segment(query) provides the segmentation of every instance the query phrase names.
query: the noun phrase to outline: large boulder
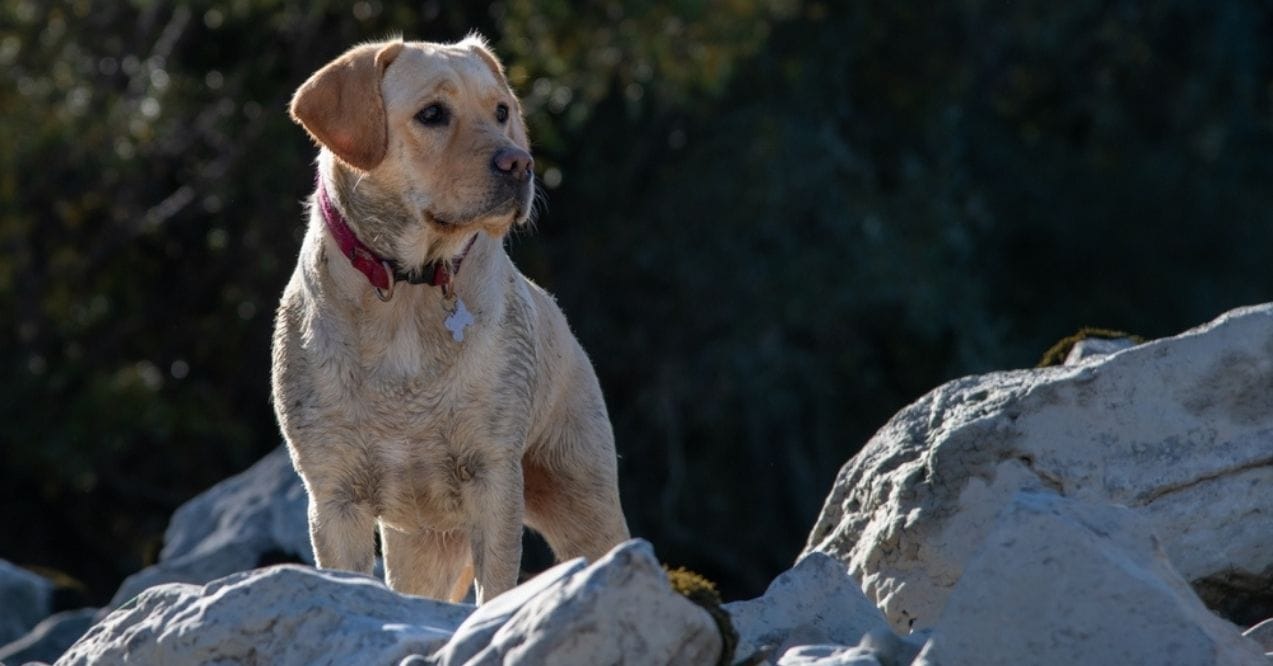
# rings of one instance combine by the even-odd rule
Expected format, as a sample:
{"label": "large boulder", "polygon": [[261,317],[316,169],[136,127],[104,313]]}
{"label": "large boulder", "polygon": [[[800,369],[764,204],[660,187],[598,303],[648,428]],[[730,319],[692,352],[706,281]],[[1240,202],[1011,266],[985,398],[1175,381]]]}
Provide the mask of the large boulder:
{"label": "large boulder", "polygon": [[312,564],[314,560],[307,530],[307,495],[301,479],[295,471],[285,448],[280,446],[244,472],[223,481],[179,507],[174,514],[166,531],[158,563],[129,577],[115,594],[110,607],[119,606],[153,585],[172,582],[205,583],[227,575],[282,561],[298,561]]}
{"label": "large boulder", "polygon": [[6,644],[24,635],[40,621],[51,613],[54,586],[51,581],[30,571],[14,565],[4,560],[0,560],[0,645]]}
{"label": "large boulder", "polygon": [[513,597],[494,599],[491,609],[481,608],[436,657],[437,664],[475,666],[497,664],[553,664],[562,666],[622,663],[702,665],[717,663],[723,646],[717,626],[706,611],[674,592],[648,541],[633,540],[620,545],[585,569],[571,562],[560,566],[532,587],[531,594],[512,592]]}
{"label": "large boulder", "polygon": [[315,664],[393,664],[412,654],[432,652],[446,642],[473,607],[399,595],[385,587],[379,580],[353,573],[317,570],[299,565],[281,565],[228,576],[204,586],[176,583],[153,586],[94,626],[57,661],[57,665],[133,663],[153,664],[220,663]]}
{"label": "large boulder", "polygon": [[1231,618],[1248,625],[1269,615],[1263,605],[1273,572],[1273,458],[1273,304],[1235,310],[1196,330],[1060,368],[995,373],[960,379],[941,386],[895,416],[841,470],[805,548],[841,558],[899,631],[933,625],[970,559],[1019,489],[1039,489],[1090,502],[1129,506],[1158,535],[1172,564],[1214,607],[1237,600],[1224,609]]}
{"label": "large boulder", "polygon": [[1158,541],[1135,512],[1121,507],[1090,505],[1046,492],[1019,492],[994,523],[981,548],[969,562],[950,595],[918,664],[1038,665],[1103,664],[1154,664],[1160,666],[1259,665],[1265,663],[1262,647],[1207,609],[1167,560]]}

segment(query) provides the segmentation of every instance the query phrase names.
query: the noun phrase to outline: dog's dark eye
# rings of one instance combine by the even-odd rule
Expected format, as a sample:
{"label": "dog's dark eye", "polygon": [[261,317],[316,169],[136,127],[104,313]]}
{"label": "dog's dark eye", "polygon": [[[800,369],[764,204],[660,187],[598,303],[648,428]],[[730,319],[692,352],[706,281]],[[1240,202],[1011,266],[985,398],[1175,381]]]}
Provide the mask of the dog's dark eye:
{"label": "dog's dark eye", "polygon": [[495,116],[498,122],[502,124],[507,121],[509,114],[509,107],[505,104],[502,103],[497,106]]}
{"label": "dog's dark eye", "polygon": [[450,114],[446,108],[440,104],[432,104],[417,113],[415,117],[417,121],[426,126],[440,126],[448,123]]}

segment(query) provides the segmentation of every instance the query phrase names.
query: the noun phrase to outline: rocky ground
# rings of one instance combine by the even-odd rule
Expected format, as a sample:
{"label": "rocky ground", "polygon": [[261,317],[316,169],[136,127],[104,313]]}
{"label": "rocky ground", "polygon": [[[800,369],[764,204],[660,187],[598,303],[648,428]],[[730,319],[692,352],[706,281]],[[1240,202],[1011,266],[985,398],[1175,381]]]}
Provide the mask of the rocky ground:
{"label": "rocky ground", "polygon": [[159,563],[127,579],[108,607],[49,614],[53,583],[0,561],[0,645],[0,662],[332,664],[592,664],[623,663],[836,665],[1089,664],[1273,664],[1273,620],[1273,575],[1273,308],[1272,304],[1236,310],[1180,336],[1140,344],[1084,344],[1063,367],[987,374],[949,382],[900,412],[842,468],[800,559],[759,598],[723,604],[738,641],[721,630],[709,611],[673,591],[650,543],[626,542],[597,562],[564,562],[479,609],[398,595],[373,578],[275,561],[313,562],[305,530],[305,494],[282,449],[188,503],[174,514]]}

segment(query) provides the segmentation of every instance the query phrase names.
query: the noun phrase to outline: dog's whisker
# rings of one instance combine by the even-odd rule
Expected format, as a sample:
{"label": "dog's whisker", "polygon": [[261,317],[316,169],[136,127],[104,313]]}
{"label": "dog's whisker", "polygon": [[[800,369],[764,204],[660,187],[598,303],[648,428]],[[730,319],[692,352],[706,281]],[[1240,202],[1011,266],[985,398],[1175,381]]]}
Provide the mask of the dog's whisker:
{"label": "dog's whisker", "polygon": [[533,232],[536,228],[540,216],[546,214],[548,209],[548,203],[547,194],[542,184],[537,179],[534,183],[534,188],[529,210],[525,220],[520,226],[525,229],[514,229],[518,232]]}

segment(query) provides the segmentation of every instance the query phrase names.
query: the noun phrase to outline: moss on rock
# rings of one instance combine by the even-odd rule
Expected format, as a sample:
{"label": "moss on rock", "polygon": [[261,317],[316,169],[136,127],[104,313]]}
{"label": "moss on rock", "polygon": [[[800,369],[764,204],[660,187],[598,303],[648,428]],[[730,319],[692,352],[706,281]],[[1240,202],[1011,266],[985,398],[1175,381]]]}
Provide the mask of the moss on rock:
{"label": "moss on rock", "polygon": [[1040,368],[1063,365],[1072,348],[1080,341],[1088,338],[1115,339],[1127,338],[1140,345],[1146,340],[1141,336],[1121,331],[1096,327],[1084,326],[1075,333],[1060,340],[1050,347],[1044,354],[1036,367]]}
{"label": "moss on rock", "polygon": [[729,614],[721,606],[722,601],[714,583],[699,574],[682,567],[671,569],[665,565],[664,567],[673,590],[684,596],[689,600],[707,611],[716,623],[722,639],[722,650],[718,665],[725,666],[730,665],[738,642],[738,635],[732,624]]}

